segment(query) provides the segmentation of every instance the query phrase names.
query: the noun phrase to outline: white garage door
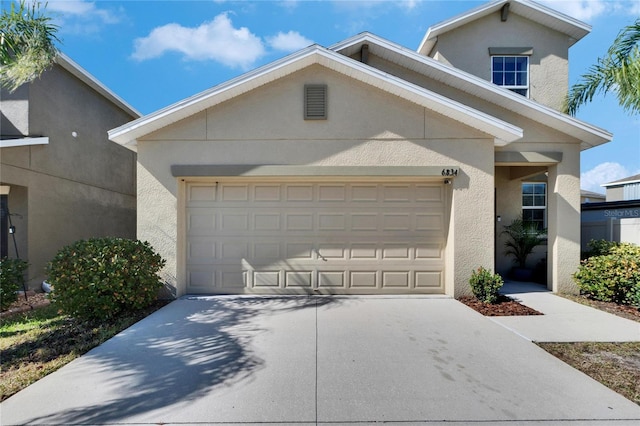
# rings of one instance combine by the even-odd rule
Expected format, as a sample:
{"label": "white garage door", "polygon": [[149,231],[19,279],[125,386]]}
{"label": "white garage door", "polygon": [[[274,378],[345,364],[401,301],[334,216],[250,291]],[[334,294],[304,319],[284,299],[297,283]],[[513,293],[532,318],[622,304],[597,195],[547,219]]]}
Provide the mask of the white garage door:
{"label": "white garage door", "polygon": [[445,193],[442,183],[367,182],[332,183],[306,182],[248,183],[230,181],[226,182],[191,182],[186,185],[186,269],[187,293],[277,293],[374,294],[443,293]]}

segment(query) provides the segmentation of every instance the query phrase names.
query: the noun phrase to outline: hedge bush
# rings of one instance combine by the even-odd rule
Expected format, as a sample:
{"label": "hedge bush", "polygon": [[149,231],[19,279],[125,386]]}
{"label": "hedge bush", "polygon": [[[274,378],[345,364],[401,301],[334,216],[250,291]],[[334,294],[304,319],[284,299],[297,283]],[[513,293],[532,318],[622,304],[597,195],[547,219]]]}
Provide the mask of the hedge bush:
{"label": "hedge bush", "polygon": [[504,283],[502,277],[498,274],[494,274],[482,267],[478,267],[477,271],[473,271],[469,282],[473,293],[476,298],[483,302],[492,304],[498,301],[500,287],[501,288]]}
{"label": "hedge bush", "polygon": [[583,294],[594,299],[622,304],[629,304],[640,308],[640,246],[629,243],[618,243],[612,245],[604,254],[590,257],[582,262],[578,270],[574,275],[574,279]]}
{"label": "hedge bush", "polygon": [[155,253],[148,242],[118,238],[97,238],[78,241],[61,249],[47,266],[48,282],[54,287],[51,296],[52,300],[64,313],[82,320],[104,320],[115,316],[124,311],[135,311],[148,306],[157,298],[159,290],[162,286],[158,273],[165,263],[161,256]]}
{"label": "hedge bush", "polygon": [[587,244],[588,250],[582,254],[582,260],[586,259],[590,257],[597,256],[605,255],[609,254],[610,250],[620,245],[620,243],[614,241],[610,241],[602,239],[598,240],[591,239]]}
{"label": "hedge bush", "polygon": [[17,300],[18,295],[17,291],[23,288],[24,282],[24,271],[28,268],[28,264],[25,260],[4,258],[0,260],[0,307],[4,310]]}

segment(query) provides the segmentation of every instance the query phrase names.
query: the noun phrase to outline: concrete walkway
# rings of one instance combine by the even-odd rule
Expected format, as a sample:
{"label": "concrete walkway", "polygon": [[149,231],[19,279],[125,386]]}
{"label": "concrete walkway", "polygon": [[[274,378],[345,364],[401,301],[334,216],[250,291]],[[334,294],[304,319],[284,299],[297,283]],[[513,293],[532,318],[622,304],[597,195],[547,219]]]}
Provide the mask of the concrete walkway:
{"label": "concrete walkway", "polygon": [[640,407],[567,365],[494,320],[486,318],[456,301],[445,297],[298,297],[280,298],[258,297],[187,297],[174,302],[109,341],[0,404],[0,422],[3,426],[17,424],[217,425],[222,424],[403,424],[455,425],[484,423],[493,425],[540,424],[636,425],[640,420]]}
{"label": "concrete walkway", "polygon": [[506,282],[500,292],[544,314],[539,316],[492,317],[493,321],[531,341],[538,342],[578,342],[583,341],[606,342],[623,342],[640,341],[640,323],[607,313],[600,310],[576,303],[550,292],[542,285],[530,283]]}

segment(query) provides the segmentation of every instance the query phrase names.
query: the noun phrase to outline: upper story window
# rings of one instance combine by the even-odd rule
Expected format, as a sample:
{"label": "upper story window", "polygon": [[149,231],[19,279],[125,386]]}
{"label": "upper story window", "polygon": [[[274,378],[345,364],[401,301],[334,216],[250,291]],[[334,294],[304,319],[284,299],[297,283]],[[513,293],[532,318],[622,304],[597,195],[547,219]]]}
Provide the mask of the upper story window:
{"label": "upper story window", "polygon": [[527,97],[529,96],[529,56],[491,56],[492,80],[493,83],[506,88],[517,93]]}

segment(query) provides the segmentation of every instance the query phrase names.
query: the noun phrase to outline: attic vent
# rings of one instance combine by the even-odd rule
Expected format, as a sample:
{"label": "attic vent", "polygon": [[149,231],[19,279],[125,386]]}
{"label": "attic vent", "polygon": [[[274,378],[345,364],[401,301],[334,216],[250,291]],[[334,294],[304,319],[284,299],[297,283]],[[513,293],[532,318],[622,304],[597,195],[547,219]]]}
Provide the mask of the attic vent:
{"label": "attic vent", "polygon": [[304,120],[327,120],[327,85],[313,84],[304,85]]}

